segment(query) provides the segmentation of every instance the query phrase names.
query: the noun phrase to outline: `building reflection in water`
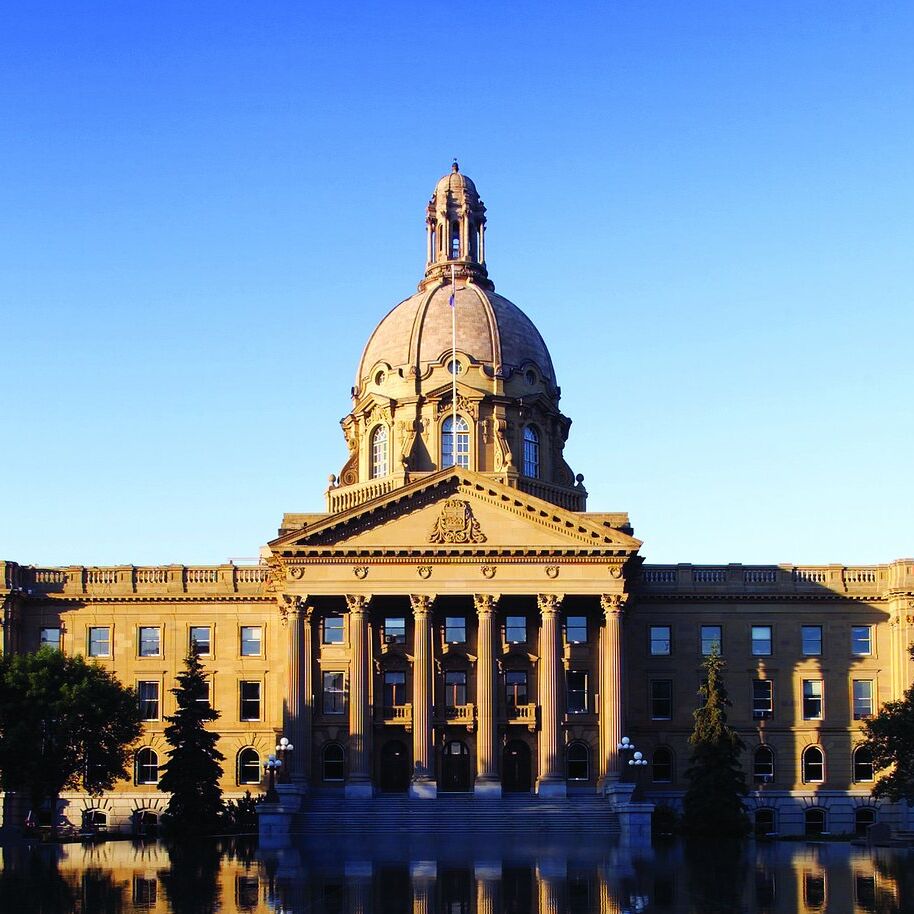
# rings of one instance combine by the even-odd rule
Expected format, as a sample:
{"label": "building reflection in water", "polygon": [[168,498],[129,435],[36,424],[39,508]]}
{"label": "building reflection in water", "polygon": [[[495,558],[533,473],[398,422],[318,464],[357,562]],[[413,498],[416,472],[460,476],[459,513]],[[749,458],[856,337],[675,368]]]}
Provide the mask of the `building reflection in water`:
{"label": "building reflection in water", "polygon": [[794,914],[800,912],[899,914],[914,910],[914,852],[907,849],[869,849],[840,844],[795,843],[687,848],[678,843],[664,848],[629,850],[617,844],[596,847],[592,841],[500,844],[486,839],[471,842],[437,839],[374,839],[366,841],[303,843],[267,852],[244,842],[177,854],[159,845],[112,842],[100,845],[1,849],[0,911],[32,911],[48,914],[107,911],[165,914],[395,914],[649,914],[659,912]]}

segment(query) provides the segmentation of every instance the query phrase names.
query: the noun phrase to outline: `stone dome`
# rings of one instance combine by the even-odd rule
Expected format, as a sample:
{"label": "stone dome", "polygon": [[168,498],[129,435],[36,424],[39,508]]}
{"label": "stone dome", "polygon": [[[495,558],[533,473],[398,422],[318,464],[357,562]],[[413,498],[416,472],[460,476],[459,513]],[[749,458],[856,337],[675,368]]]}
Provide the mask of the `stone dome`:
{"label": "stone dome", "polygon": [[[502,296],[472,283],[458,285],[456,295],[457,349],[475,361],[491,368],[493,374],[505,378],[531,364],[535,365],[543,379],[554,386],[555,378],[552,361],[544,340],[530,319],[514,304]],[[449,303],[451,288],[450,283],[441,283],[425,289],[400,303],[384,317],[370,337],[362,355],[356,379],[356,387],[361,388],[379,363],[407,372],[412,368],[421,374],[429,364],[438,363],[450,353],[452,344],[452,315]]]}

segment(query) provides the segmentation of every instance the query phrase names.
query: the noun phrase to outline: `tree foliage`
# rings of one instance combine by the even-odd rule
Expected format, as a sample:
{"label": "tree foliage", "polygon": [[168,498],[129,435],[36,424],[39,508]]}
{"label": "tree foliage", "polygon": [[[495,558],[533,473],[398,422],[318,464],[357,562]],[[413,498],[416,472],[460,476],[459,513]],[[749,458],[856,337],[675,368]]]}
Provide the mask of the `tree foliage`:
{"label": "tree foliage", "polygon": [[705,835],[743,835],[749,830],[749,821],[741,799],[749,793],[739,759],[745,746],[736,731],[727,724],[727,708],[731,706],[722,675],[724,662],[715,648],[704,662],[705,681],[700,690],[704,703],[694,714],[694,728],[689,740],[692,750],[689,768],[685,771],[688,785],[684,798],[683,828],[687,833]]}
{"label": "tree foliage", "polygon": [[[873,788],[874,796],[883,797],[893,802],[905,801],[909,805],[914,805],[914,685],[904,693],[903,699],[885,703],[877,715],[864,720],[863,727],[865,738],[862,748],[869,749],[872,755],[874,773],[881,773]],[[914,644],[908,650],[914,657]]]}
{"label": "tree foliage", "polygon": [[128,777],[129,750],[142,731],[136,692],[120,683],[111,673],[79,656],[67,656],[46,647],[37,653],[0,656],[0,770],[4,789],[28,793],[34,810],[48,800],[55,800],[63,790],[81,788],[93,795],[112,788],[116,780]]}
{"label": "tree foliage", "polygon": [[194,645],[185,660],[185,670],[177,675],[178,686],[171,690],[177,701],[177,709],[174,715],[166,718],[165,738],[170,747],[158,789],[171,794],[163,818],[164,828],[174,836],[207,834],[217,831],[223,811],[222,791],[220,785],[224,756],[215,748],[219,735],[206,729],[205,725],[218,719],[221,715],[211,705],[206,674]]}

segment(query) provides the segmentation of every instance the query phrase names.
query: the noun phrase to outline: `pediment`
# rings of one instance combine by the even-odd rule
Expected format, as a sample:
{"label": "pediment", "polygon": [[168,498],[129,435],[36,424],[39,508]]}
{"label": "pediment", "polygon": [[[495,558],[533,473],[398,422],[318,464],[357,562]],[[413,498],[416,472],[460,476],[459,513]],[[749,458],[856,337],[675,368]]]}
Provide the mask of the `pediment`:
{"label": "pediment", "polygon": [[559,507],[469,471],[447,469],[344,512],[323,519],[301,530],[292,531],[269,544],[274,552],[285,555],[334,552],[379,554],[386,553],[480,553],[579,552],[619,555],[635,554],[641,542],[609,525]]}

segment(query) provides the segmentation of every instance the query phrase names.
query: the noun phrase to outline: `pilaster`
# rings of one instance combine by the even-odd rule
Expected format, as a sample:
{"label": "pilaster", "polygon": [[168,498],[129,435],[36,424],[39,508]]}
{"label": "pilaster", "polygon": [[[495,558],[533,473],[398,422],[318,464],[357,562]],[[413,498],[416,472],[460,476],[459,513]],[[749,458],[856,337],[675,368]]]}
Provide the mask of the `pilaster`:
{"label": "pilaster", "polygon": [[289,627],[289,668],[288,691],[286,697],[286,733],[293,746],[290,776],[293,783],[306,786],[310,778],[311,768],[311,744],[313,705],[312,653],[312,625],[313,607],[306,605],[305,597],[285,595],[284,599],[286,623]]}

